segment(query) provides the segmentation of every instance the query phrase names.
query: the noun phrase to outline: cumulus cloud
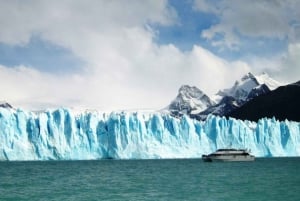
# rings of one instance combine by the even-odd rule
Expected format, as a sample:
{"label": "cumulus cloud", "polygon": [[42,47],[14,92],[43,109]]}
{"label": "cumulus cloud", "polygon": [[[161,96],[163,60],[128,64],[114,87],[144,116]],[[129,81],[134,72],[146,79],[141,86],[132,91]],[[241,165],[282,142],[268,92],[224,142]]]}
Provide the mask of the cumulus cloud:
{"label": "cumulus cloud", "polygon": [[247,62],[248,65],[251,66],[252,72],[258,73],[262,72],[266,72],[274,78],[281,82],[286,84],[295,82],[300,81],[300,60],[299,62],[300,54],[300,43],[292,43],[288,45],[288,47],[287,51],[280,54],[278,54],[268,58],[258,57],[259,56],[253,57],[251,57]]}
{"label": "cumulus cloud", "polygon": [[281,66],[280,73],[282,73],[282,77],[285,81],[289,82],[293,82],[300,81],[300,76],[299,78],[300,72],[300,59],[299,61],[300,55],[300,43],[293,43],[295,44],[290,44],[288,48],[288,52],[283,56],[280,65]]}
{"label": "cumulus cloud", "polygon": [[215,4],[208,0],[195,0],[194,3],[193,8],[196,10],[207,13],[211,13],[218,14],[220,12],[220,8]]}
{"label": "cumulus cloud", "polygon": [[[249,66],[243,62],[234,62],[230,63],[217,57],[208,51],[196,45],[190,53],[181,53],[174,45],[152,48],[149,54],[140,60],[133,61],[129,64],[130,68],[125,69],[119,69],[114,73],[102,71],[87,72],[80,74],[63,75],[59,76],[52,74],[40,72],[31,68],[21,66],[13,68],[0,67],[1,92],[1,97],[5,98],[13,104],[32,109],[43,108],[51,106],[56,107],[62,106],[88,108],[94,108],[104,110],[150,108],[160,109],[169,103],[171,99],[175,97],[179,86],[183,84],[188,84],[197,86],[210,95],[214,94],[219,88],[231,85],[233,80],[237,79],[250,70]],[[123,62],[115,62],[120,66]],[[133,68],[137,69],[135,72]]]}
{"label": "cumulus cloud", "polygon": [[[48,39],[53,39],[56,43],[58,38],[64,38],[64,35],[69,35],[71,40],[74,35],[83,34],[82,36],[96,34],[100,32],[107,32],[117,30],[118,26],[123,27],[133,27],[150,23],[159,23],[165,25],[172,24],[176,13],[167,5],[167,1],[165,0],[155,2],[148,0],[142,2],[137,0],[133,0],[129,3],[124,1],[117,1],[91,0],[87,2],[83,0],[75,1],[68,0],[56,1],[46,1],[30,0],[26,2],[15,0],[9,1],[1,0],[0,26],[7,28],[1,30],[0,41],[13,44],[26,43],[30,38],[34,34],[42,35]],[[65,42],[63,40],[59,42]]]}
{"label": "cumulus cloud", "polygon": [[283,1],[277,0],[272,1],[266,0],[240,1],[242,0],[219,0],[215,1],[201,0],[194,0],[194,8],[201,12],[211,13],[216,15],[218,19],[217,23],[202,31],[200,35],[210,41],[212,45],[217,46],[220,50],[224,50],[228,49],[238,51],[241,46],[249,39],[259,41],[269,40],[278,41],[286,41],[287,49],[282,49],[277,53],[272,55],[272,48],[269,49],[271,56],[265,57],[259,54],[248,56],[245,61],[251,66],[251,70],[257,73],[265,71],[285,83],[293,82],[299,80],[300,70],[299,56],[300,28],[300,1],[296,0],[287,0]]}
{"label": "cumulus cloud", "polygon": [[231,85],[234,80],[239,78],[245,73],[251,70],[250,66],[242,61],[229,62],[215,55],[202,47],[195,45],[191,51],[183,52],[172,44],[160,45],[155,43],[156,31],[151,29],[151,24],[159,23],[163,26],[168,26],[176,22],[176,12],[168,5],[168,1],[137,0],[127,1],[73,1],[69,0],[57,1],[42,1],[30,0],[25,2],[16,0],[10,1],[1,1],[0,16],[0,42],[13,45],[26,45],[32,36],[36,36],[43,40],[63,47],[71,51],[75,55],[86,62],[79,74],[77,71],[68,75],[58,75],[39,71],[27,66],[17,66],[11,69],[0,65],[1,98],[19,106],[23,106],[31,109],[52,106],[62,106],[92,108],[107,110],[135,108],[161,108],[167,105],[176,95],[178,88],[183,84],[195,85],[210,95],[214,94],[219,89]]}
{"label": "cumulus cloud", "polygon": [[[299,33],[300,13],[299,14],[300,4],[299,0],[290,0],[282,1],[276,0],[272,1],[266,0],[254,0],[252,1],[230,0],[210,1],[200,0],[195,0],[195,8],[203,12],[208,12],[218,14],[219,19],[218,23],[205,30],[201,33],[202,37],[212,40],[216,46],[237,49],[240,44],[240,36],[253,37],[260,37],[273,38],[282,40],[286,38],[292,40],[299,39],[299,35],[294,33]],[[223,37],[217,37],[221,35]]]}

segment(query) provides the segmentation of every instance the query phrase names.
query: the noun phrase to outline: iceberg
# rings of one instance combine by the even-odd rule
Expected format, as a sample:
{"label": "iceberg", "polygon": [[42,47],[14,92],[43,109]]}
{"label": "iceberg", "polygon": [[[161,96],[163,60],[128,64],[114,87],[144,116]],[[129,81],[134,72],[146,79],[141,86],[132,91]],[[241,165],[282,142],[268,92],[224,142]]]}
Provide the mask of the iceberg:
{"label": "iceberg", "polygon": [[219,148],[229,147],[250,149],[252,154],[258,157],[300,156],[300,123],[291,121],[278,121],[274,119],[261,118],[258,122],[242,121],[237,119],[214,116],[209,116],[206,121],[200,121],[184,116],[178,118],[158,112],[114,112],[110,113],[92,112],[85,112],[77,114],[72,110],[63,108],[38,112],[31,112],[18,109],[0,108],[0,160],[74,160],[117,159],[145,159],[168,158],[198,158]]}

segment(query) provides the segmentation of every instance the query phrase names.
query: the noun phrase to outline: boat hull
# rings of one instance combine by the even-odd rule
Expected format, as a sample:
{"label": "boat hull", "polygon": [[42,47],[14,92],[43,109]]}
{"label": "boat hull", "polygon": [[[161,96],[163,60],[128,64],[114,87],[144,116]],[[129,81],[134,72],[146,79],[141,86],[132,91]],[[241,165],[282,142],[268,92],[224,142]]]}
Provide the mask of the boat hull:
{"label": "boat hull", "polygon": [[253,157],[247,156],[249,157],[212,157],[209,159],[213,162],[218,162],[216,161],[225,162],[241,162],[254,161],[255,159],[255,157],[251,156]]}

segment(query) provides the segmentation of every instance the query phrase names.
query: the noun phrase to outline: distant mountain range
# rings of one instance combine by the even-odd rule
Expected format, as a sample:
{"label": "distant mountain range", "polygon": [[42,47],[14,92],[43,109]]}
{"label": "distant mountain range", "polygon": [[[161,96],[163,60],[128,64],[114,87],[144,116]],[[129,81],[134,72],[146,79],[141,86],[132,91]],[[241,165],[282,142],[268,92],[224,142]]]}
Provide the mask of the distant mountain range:
{"label": "distant mountain range", "polygon": [[[232,117],[239,119],[246,120],[256,121],[259,119],[266,117],[270,118],[274,117],[279,120],[287,120],[300,121],[300,81],[296,83],[285,85],[271,78],[265,73],[258,75],[253,75],[252,73],[248,73],[239,80],[235,82],[231,88],[221,90],[215,94],[212,99],[201,90],[194,86],[185,85],[181,86],[176,97],[162,112],[171,114],[172,116],[179,117],[185,115],[198,120],[205,120],[210,115]],[[5,108],[14,109],[9,103],[0,101],[0,107]]]}
{"label": "distant mountain range", "polygon": [[286,119],[300,122],[300,80],[299,82],[280,87],[274,90],[256,97],[249,101],[239,108],[236,109],[225,115],[228,116],[233,117],[238,119],[256,121],[264,117],[270,118],[275,117],[279,120],[284,120]]}
{"label": "distant mountain range", "polygon": [[205,120],[209,114],[220,116],[234,117],[240,119],[257,120],[264,117],[274,117],[281,120],[287,119],[291,120],[300,121],[300,115],[299,109],[300,99],[300,91],[299,82],[285,86],[281,83],[271,78],[265,73],[256,76],[251,73],[249,73],[236,82],[231,88],[227,89],[221,90],[216,94],[214,99],[211,98],[199,89],[196,87],[185,85],[180,88],[177,96],[170,104],[167,108],[171,115],[178,116],[186,115],[199,120]]}

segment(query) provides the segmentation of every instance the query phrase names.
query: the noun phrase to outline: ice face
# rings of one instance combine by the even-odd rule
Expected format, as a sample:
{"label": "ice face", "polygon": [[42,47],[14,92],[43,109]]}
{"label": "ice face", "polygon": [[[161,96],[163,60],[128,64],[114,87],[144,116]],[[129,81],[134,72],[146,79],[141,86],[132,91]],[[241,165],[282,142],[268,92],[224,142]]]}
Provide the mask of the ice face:
{"label": "ice face", "polygon": [[281,122],[271,119],[262,119],[257,122],[242,121],[234,119],[227,119],[210,115],[206,121],[197,121],[184,116],[179,119],[166,114],[155,113],[123,112],[109,114],[93,112],[88,112],[77,115],[67,109],[61,109],[36,113],[6,108],[0,108],[0,160],[68,160],[112,158],[117,159],[139,159],[162,158],[197,158],[214,151],[219,148],[244,148],[251,149],[251,153],[257,157],[286,156],[300,156],[300,123],[287,121]]}

